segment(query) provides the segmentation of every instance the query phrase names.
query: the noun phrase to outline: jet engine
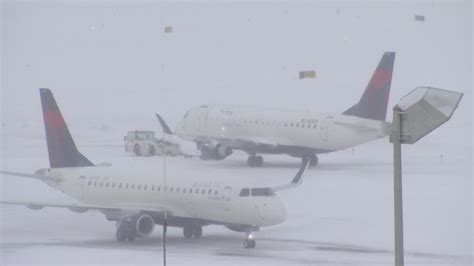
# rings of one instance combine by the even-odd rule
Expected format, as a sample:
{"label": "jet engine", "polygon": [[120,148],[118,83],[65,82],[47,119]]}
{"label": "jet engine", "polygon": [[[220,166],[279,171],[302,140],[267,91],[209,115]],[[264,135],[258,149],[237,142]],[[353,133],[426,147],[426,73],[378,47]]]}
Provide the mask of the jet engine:
{"label": "jet engine", "polygon": [[142,213],[137,213],[139,214],[132,215],[125,218],[120,224],[119,228],[123,233],[125,235],[139,237],[145,237],[149,235],[153,232],[155,224],[154,219],[150,215]]}
{"label": "jet engine", "polygon": [[221,160],[231,155],[233,152],[231,148],[226,146],[222,144],[206,143],[207,144],[202,144],[198,146],[201,152],[201,159],[207,160],[212,159],[217,160]]}

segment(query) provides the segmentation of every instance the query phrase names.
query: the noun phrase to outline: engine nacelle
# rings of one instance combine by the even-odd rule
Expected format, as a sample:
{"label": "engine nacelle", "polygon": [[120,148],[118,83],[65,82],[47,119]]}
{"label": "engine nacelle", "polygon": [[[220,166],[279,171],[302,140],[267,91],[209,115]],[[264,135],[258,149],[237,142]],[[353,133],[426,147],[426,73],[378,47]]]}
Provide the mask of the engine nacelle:
{"label": "engine nacelle", "polygon": [[233,151],[232,150],[232,149],[228,147],[221,144],[218,144],[215,148],[215,152],[217,157],[222,159],[226,158],[226,157],[231,155]]}
{"label": "engine nacelle", "polygon": [[153,232],[155,223],[153,218],[149,215],[142,215],[137,218],[135,225],[136,232],[140,237],[144,237],[149,235]]}
{"label": "engine nacelle", "polygon": [[145,237],[149,235],[153,232],[155,224],[154,219],[148,214],[139,213],[134,215],[127,217],[120,223],[120,229],[124,231],[126,234],[133,235],[139,237]]}
{"label": "engine nacelle", "polygon": [[233,152],[231,148],[221,144],[203,144],[205,145],[200,145],[201,157],[203,159],[210,159],[221,160],[231,155]]}

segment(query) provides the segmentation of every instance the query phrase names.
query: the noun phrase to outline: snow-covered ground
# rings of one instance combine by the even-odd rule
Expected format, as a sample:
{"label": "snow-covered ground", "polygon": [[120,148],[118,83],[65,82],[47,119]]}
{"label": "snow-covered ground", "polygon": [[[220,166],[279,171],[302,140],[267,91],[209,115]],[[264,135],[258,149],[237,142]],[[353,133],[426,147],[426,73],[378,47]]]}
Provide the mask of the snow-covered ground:
{"label": "snow-covered ground", "polygon": [[[283,224],[263,229],[257,233],[257,249],[247,250],[242,248],[243,235],[219,226],[204,227],[204,237],[200,240],[183,239],[181,230],[169,229],[168,260],[170,264],[329,264],[390,265],[393,261],[393,189],[392,182],[391,147],[386,139],[355,148],[327,155],[320,156],[320,165],[305,172],[303,185],[292,190],[282,191],[279,195],[287,208],[288,218]],[[459,145],[441,144],[428,137],[416,145],[404,147],[404,209],[406,262],[410,264],[468,265],[472,262],[471,249],[471,151],[472,147]],[[47,208],[40,211],[33,211],[23,207],[1,206],[2,216],[0,248],[2,265],[21,263],[64,264],[76,263],[85,264],[139,264],[162,263],[161,232],[159,226],[151,238],[138,240],[131,244],[117,243],[114,236],[115,226],[100,213],[90,212],[79,214],[60,209]],[[202,161],[198,159],[172,158],[167,159],[168,176],[183,175],[212,176],[225,179],[236,179],[240,182],[271,185],[289,183],[299,165],[299,160],[285,156],[266,156],[266,166],[260,169],[246,167],[246,155],[237,153],[224,161]],[[5,169],[30,172],[48,165],[45,142],[42,138],[42,128],[38,127],[38,137],[24,135],[14,130],[4,130],[3,163]],[[140,158],[124,152],[121,140],[110,141],[107,134],[102,134],[103,142],[81,138],[80,143],[90,143],[79,148],[86,156],[103,159],[115,165],[126,164],[136,167],[162,163],[162,157]],[[2,180],[2,198],[72,202],[69,198],[36,180],[4,176]]]}
{"label": "snow-covered ground", "polygon": [[[383,52],[393,50],[397,52],[389,106],[393,106],[400,97],[418,85],[427,85],[465,92],[460,107],[449,122],[415,144],[403,146],[403,177],[405,252],[406,263],[412,265],[471,265],[473,261],[472,178],[472,2],[391,2],[389,3],[359,2],[337,3],[199,3],[103,2],[95,4],[87,1],[44,2],[4,1],[2,15],[1,165],[4,170],[30,172],[48,166],[38,89],[45,86],[52,89],[80,150],[92,161],[137,167],[162,163],[161,157],[140,158],[124,153],[122,139],[128,130],[143,129],[160,130],[153,113],[159,111],[174,126],[188,108],[204,103],[231,103],[302,110],[342,112],[357,101]],[[320,156],[320,166],[307,170],[302,186],[278,193],[287,208],[287,220],[279,225],[262,229],[257,235],[257,246],[254,250],[242,249],[243,235],[218,226],[206,226],[201,240],[185,240],[180,230],[170,228],[167,250],[169,264],[234,264],[393,265],[393,202],[392,151],[387,138],[346,150]],[[162,264],[161,227],[150,238],[137,240],[131,244],[116,243],[115,226],[99,213],[87,212],[82,214],[51,208],[35,211],[22,207],[0,206],[0,265],[31,264]],[[205,161],[181,158],[168,158],[168,175],[200,175],[268,185],[288,183],[297,170],[300,161],[287,156],[264,156],[266,162],[263,168],[247,168],[245,154],[236,153],[223,161]],[[71,199],[36,180],[1,176],[1,199],[43,200],[67,202]],[[298,70],[317,69],[317,78],[313,80],[298,80]],[[426,15],[425,23],[414,21],[414,14]],[[164,34],[163,27],[173,25],[173,34]],[[194,152],[192,144],[182,143],[188,152]],[[390,109],[386,120],[392,120]]]}

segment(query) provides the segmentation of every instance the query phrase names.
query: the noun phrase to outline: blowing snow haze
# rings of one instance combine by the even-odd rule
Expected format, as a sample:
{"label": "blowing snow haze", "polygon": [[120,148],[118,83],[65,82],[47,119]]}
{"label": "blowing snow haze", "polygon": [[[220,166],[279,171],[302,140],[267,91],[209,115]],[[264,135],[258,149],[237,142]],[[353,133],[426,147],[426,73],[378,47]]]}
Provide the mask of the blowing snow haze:
{"label": "blowing snow haze", "polygon": [[[65,113],[71,107],[71,123],[81,119],[116,127],[120,124],[132,123],[138,127],[148,127],[154,120],[153,113],[158,110],[169,119],[172,127],[189,107],[207,103],[241,104],[312,111],[341,112],[358,99],[383,52],[392,50],[397,52],[397,60],[389,106],[418,84],[458,90],[469,93],[471,66],[471,41],[470,10],[465,3],[424,2],[406,3],[294,3],[161,3],[145,2],[31,1],[3,1],[3,100],[4,120],[8,125],[22,120],[40,122],[36,89],[40,87],[48,87],[64,95]],[[318,75],[316,79],[298,80],[299,70],[315,69]],[[415,13],[424,13],[426,22],[418,22],[413,17]],[[170,25],[174,28],[172,33],[165,33],[164,28]]]}
{"label": "blowing snow haze", "polygon": [[[359,100],[382,55],[387,51],[396,51],[386,121],[392,121],[392,107],[407,93],[417,86],[430,86],[464,93],[464,97],[451,120],[415,145],[404,147],[406,222],[406,247],[407,263],[472,264],[472,46],[472,1],[369,1],[272,3],[260,2],[73,1],[19,1],[5,0],[1,2],[2,66],[1,112],[2,134],[0,140],[2,169],[29,173],[49,165],[38,87],[52,89],[79,150],[93,162],[110,161],[114,166],[131,162],[161,164],[161,158],[137,158],[124,152],[123,137],[130,130],[153,130],[161,137],[161,128],[155,116],[158,111],[173,130],[189,109],[204,104],[221,104],[251,106],[300,111],[342,113]],[[304,183],[296,190],[282,192],[279,196],[287,209],[287,221],[258,233],[260,240],[253,257],[241,251],[241,235],[227,230],[205,228],[202,245],[186,246],[179,231],[170,231],[170,258],[182,255],[182,263],[226,263],[226,258],[236,259],[231,263],[274,263],[287,264],[325,262],[333,263],[391,264],[393,244],[392,219],[391,147],[386,138],[358,146],[355,150],[344,150],[322,156],[319,167],[306,171]],[[138,249],[116,246],[113,225],[98,214],[72,214],[66,210],[44,210],[44,214],[19,207],[2,206],[2,233],[0,237],[0,263],[34,263],[38,253],[45,256],[44,263],[70,263],[67,258],[56,258],[50,244],[75,252],[82,251],[77,263],[92,263],[104,258],[111,263],[146,263],[158,259],[160,230],[156,230],[150,242],[143,242]],[[170,160],[170,172],[194,175],[193,169],[201,169],[227,180],[241,178],[243,185],[262,186],[287,184],[298,169],[299,161],[276,155],[265,157],[268,167],[252,169],[245,166],[245,156],[237,151],[237,158],[211,162]],[[42,199],[66,201],[70,199],[39,182],[9,177],[1,177],[2,199]],[[180,141],[187,151],[195,151],[194,143]],[[299,78],[302,71],[311,75]],[[203,254],[194,254],[200,247]]]}

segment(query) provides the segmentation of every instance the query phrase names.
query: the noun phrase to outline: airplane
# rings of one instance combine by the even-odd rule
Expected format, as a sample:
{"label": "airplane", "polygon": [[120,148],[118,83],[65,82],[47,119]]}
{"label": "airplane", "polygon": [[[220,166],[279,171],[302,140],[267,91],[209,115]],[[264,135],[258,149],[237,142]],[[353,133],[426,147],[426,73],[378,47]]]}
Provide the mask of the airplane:
{"label": "airplane", "polygon": [[34,174],[5,171],[0,171],[4,175],[17,176],[37,179],[79,201],[79,203],[70,204],[50,202],[1,200],[0,204],[22,205],[34,210],[49,207],[65,208],[80,213],[90,210],[98,211],[104,214],[107,220],[116,222],[116,238],[118,242],[133,241],[137,238],[149,236],[153,232],[155,224],[166,226],[182,228],[185,238],[201,238],[203,232],[202,227],[209,225],[222,225],[234,231],[245,232],[244,248],[254,248],[256,243],[254,233],[262,227],[275,225],[283,222],[286,218],[286,210],[275,192],[296,187],[302,183],[302,176],[309,163],[309,158],[303,161],[297,173],[289,184],[271,187],[254,187],[237,185],[230,182],[209,180],[201,178],[185,176],[174,176],[164,179],[156,176],[164,170],[153,164],[154,171],[145,171],[129,166],[125,169],[119,169],[107,164],[94,164],[82,154],[78,150],[52,93],[49,89],[40,89],[50,168],[38,169]]}
{"label": "airplane", "polygon": [[235,149],[248,153],[247,165],[251,167],[262,167],[264,158],[258,154],[286,154],[290,156],[302,158],[311,157],[310,166],[318,165],[318,154],[327,153],[349,148],[357,145],[388,136],[390,131],[390,123],[385,122],[395,57],[395,52],[385,52],[382,57],[365,90],[359,101],[341,114],[314,113],[305,111],[287,111],[232,105],[203,105],[192,108],[187,112],[178,124],[174,133],[158,113],[156,114],[165,134],[174,134],[183,139],[196,142],[197,147],[201,154],[201,159],[214,159],[221,160],[231,155]]}

